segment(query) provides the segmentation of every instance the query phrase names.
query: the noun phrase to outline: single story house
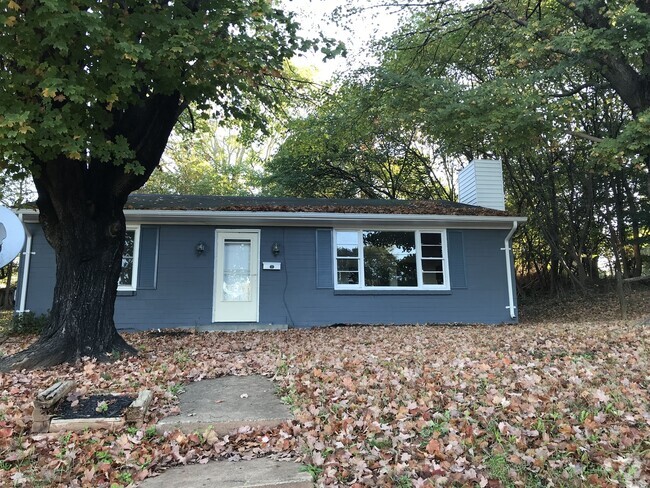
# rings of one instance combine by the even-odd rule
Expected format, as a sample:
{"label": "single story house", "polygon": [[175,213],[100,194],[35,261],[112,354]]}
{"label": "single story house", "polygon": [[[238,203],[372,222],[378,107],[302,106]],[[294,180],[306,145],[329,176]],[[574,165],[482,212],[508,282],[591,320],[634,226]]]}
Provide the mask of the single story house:
{"label": "single story house", "polygon": [[[461,194],[474,202],[486,201],[491,207],[441,201],[350,200],[133,194],[125,209],[128,227],[115,315],[118,329],[142,329],[187,326],[225,327],[244,324],[307,327],[335,324],[510,323],[518,321],[511,242],[514,231],[525,219],[504,212],[500,162],[476,161],[461,174]],[[37,210],[19,211],[29,235],[21,260],[16,305],[17,312],[45,313],[51,306],[55,279],[55,257],[39,226]],[[496,205],[493,192],[481,197],[481,167],[488,167],[487,186],[496,186]]]}

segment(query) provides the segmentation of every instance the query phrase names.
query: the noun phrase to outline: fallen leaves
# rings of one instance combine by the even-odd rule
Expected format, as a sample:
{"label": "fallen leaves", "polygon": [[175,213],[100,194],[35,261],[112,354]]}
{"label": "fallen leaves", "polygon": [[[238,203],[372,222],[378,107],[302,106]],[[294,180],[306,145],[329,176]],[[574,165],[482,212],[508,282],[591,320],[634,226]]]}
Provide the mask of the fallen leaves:
{"label": "fallen leaves", "polygon": [[[649,327],[609,321],[605,323],[493,327],[356,327],[264,333],[155,335],[146,333],[128,335],[127,340],[141,350],[141,356],[103,365],[87,360],[75,366],[62,366],[46,371],[8,373],[0,377],[0,485],[127,486],[173,464],[205,463],[210,459],[242,460],[264,455],[298,458],[317,476],[319,486],[490,486],[646,486],[650,480]],[[225,375],[257,373],[275,377],[281,396],[292,406],[296,420],[274,429],[243,428],[223,437],[209,431],[187,435],[178,432],[165,436],[157,435],[151,426],[159,417],[177,412],[176,397],[186,382]],[[78,382],[75,398],[105,392],[135,395],[143,387],[155,393],[148,425],[112,433],[104,431],[30,435],[31,402],[38,391],[59,378]],[[3,344],[5,354],[25,344]]]}

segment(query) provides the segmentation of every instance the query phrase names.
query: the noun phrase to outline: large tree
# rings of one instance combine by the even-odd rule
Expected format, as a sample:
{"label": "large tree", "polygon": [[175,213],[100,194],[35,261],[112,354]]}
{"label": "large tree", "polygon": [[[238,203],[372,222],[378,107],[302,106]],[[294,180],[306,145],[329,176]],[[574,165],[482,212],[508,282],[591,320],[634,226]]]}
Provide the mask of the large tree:
{"label": "large tree", "polygon": [[[545,94],[548,100],[559,94],[565,97],[607,89],[610,97],[616,97],[629,111],[630,119],[618,134],[603,139],[591,134],[568,130],[574,136],[601,143],[595,153],[610,159],[613,165],[634,158],[646,166],[646,190],[650,192],[650,0],[622,0],[609,2],[604,0],[536,0],[525,2],[514,0],[486,0],[459,3],[453,0],[434,2],[424,0],[402,4],[416,12],[411,22],[388,42],[399,50],[416,53],[406,62],[433,75],[464,76],[464,82],[480,84],[495,78],[506,80],[511,77],[524,81],[528,87]],[[452,59],[463,68],[479,68],[475,71],[445,71],[444,65]]]}
{"label": "large tree", "polygon": [[159,194],[234,195],[252,195],[258,189],[262,171],[262,159],[263,149],[247,140],[241,140],[242,132],[239,126],[224,127],[213,119],[199,119],[190,127],[177,129],[177,133],[171,136],[165,153],[159,166],[139,192]]}
{"label": "large tree", "polygon": [[[530,218],[520,234],[519,268],[526,286],[557,292],[568,286],[582,290],[599,277],[598,258],[604,255],[618,256],[614,263],[624,276],[638,276],[643,268],[642,244],[644,228],[648,229],[648,171],[644,157],[650,154],[650,138],[643,128],[649,112],[637,111],[620,93],[623,80],[609,79],[608,65],[613,59],[624,60],[647,79],[647,51],[650,23],[646,14],[629,2],[609,4],[604,11],[612,21],[596,30],[572,11],[593,9],[593,0],[564,5],[555,1],[523,4],[514,0],[493,0],[463,4],[444,0],[440,2],[407,2],[416,12],[400,25],[400,29],[377,44],[375,52],[380,64],[350,75],[329,102],[291,124],[289,136],[268,167],[273,187],[302,194],[363,194],[374,197],[391,197],[384,189],[399,182],[400,195],[425,195],[435,186],[425,177],[402,179],[414,166],[400,155],[401,141],[417,141],[416,150],[426,141],[436,150],[426,167],[435,175],[446,175],[445,160],[466,161],[475,158],[499,158],[503,160],[509,208]],[[307,184],[298,183],[307,174]],[[401,178],[386,179],[386,173]]]}
{"label": "large tree", "polygon": [[38,340],[26,350],[0,362],[0,369],[47,366],[88,356],[107,359],[113,354],[135,352],[114,329],[113,314],[125,234],[124,205],[129,194],[143,185],[157,166],[169,136],[181,113],[193,103],[200,109],[212,109],[222,118],[239,118],[257,123],[266,107],[274,106],[284,60],[315,44],[300,38],[292,15],[274,7],[271,0],[189,0],[167,1],[133,0],[79,0],[57,1],[11,0],[0,5],[0,157],[5,171],[28,170],[38,191],[37,205],[44,234],[56,254],[56,283],[49,323]]}
{"label": "large tree", "polygon": [[[287,124],[287,137],[273,157],[266,164],[265,192],[278,195],[359,198],[453,199],[452,182],[458,159],[443,152],[435,139],[427,137],[413,120],[404,104],[394,104],[391,96],[385,96],[392,89],[391,82],[372,70],[368,72],[361,70],[350,75],[334,94],[323,93],[320,104],[305,114],[300,114]],[[370,75],[370,81],[362,81]]]}

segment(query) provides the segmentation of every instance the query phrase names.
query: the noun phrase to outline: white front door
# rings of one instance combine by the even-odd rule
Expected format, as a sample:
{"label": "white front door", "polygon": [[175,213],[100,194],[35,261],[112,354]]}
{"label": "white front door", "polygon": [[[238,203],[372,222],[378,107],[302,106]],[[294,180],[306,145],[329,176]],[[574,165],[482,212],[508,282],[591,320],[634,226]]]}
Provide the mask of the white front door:
{"label": "white front door", "polygon": [[258,322],[258,302],[259,288],[258,283],[259,271],[259,232],[255,231],[217,230],[216,244],[215,283],[215,291],[213,317],[213,322]]}

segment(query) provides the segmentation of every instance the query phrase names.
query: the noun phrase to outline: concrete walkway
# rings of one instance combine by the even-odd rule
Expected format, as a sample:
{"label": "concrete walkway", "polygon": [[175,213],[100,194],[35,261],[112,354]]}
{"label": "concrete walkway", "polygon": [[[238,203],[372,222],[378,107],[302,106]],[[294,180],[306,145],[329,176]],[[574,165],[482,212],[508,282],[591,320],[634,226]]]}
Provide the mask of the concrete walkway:
{"label": "concrete walkway", "polygon": [[232,462],[226,461],[209,462],[203,465],[190,465],[172,468],[157,477],[146,479],[140,486],[144,488],[170,488],[174,487],[193,488],[312,488],[313,484],[308,473],[299,471],[300,466],[294,463],[277,461],[264,458],[247,461]]}
{"label": "concrete walkway", "polygon": [[185,392],[180,395],[180,415],[164,418],[155,426],[159,433],[178,429],[185,433],[197,431],[201,432],[210,427],[219,435],[225,435],[243,426],[260,427],[274,427],[293,418],[288,407],[277,397],[273,383],[268,378],[261,376],[229,376],[192,383],[185,387]]}
{"label": "concrete walkway", "polygon": [[[180,414],[162,419],[155,427],[159,433],[179,429],[185,433],[202,432],[211,427],[219,435],[226,435],[244,426],[259,427],[274,427],[293,418],[288,408],[275,393],[275,387],[269,378],[261,376],[229,376],[192,383],[185,387],[185,392],[179,395]],[[226,461],[215,461],[202,465],[198,464],[172,468],[153,478],[146,479],[140,486],[147,488],[179,487],[186,488],[216,487],[223,488],[312,488],[311,474],[301,470],[297,463],[260,458],[247,461],[232,462]]]}

